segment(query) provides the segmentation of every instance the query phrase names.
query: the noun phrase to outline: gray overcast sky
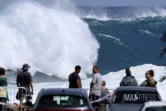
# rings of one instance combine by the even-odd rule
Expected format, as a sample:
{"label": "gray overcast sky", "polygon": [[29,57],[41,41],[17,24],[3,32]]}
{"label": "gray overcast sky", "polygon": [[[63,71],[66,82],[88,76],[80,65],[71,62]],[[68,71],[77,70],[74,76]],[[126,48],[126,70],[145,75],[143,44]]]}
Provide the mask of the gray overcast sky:
{"label": "gray overcast sky", "polygon": [[77,5],[86,6],[144,6],[153,5],[166,6],[166,0],[73,0]]}

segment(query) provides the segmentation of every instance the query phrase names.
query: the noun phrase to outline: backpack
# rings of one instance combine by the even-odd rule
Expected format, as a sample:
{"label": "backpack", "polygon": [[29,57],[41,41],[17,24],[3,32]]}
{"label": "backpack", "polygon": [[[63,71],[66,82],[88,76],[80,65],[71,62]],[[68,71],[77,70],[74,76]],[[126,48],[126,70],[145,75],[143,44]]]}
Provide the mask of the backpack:
{"label": "backpack", "polygon": [[134,86],[134,77],[133,76],[129,77],[125,76],[127,77],[122,78],[124,79],[122,85],[123,86]]}
{"label": "backpack", "polygon": [[107,98],[103,99],[100,103],[109,104],[110,102],[110,101],[109,97],[106,97],[108,94],[110,94],[106,91],[109,89],[105,88],[107,89],[101,91],[101,98],[105,97]]}

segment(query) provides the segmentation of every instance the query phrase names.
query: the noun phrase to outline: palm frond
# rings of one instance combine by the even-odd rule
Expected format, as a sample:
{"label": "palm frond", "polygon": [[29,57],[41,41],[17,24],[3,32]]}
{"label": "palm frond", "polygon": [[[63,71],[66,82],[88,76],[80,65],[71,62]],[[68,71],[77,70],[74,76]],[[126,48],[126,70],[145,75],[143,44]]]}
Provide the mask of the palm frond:
{"label": "palm frond", "polygon": [[166,42],[166,30],[163,34],[162,41],[165,42]]}
{"label": "palm frond", "polygon": [[163,49],[160,54],[160,59],[166,52],[166,47],[164,48]]}

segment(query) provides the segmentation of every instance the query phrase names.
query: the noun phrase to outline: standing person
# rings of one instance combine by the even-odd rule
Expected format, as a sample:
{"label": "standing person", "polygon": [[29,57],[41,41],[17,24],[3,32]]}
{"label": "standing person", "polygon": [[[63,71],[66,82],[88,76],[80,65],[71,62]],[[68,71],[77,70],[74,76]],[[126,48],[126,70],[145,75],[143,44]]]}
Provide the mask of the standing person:
{"label": "standing person", "polygon": [[[0,87],[6,87],[8,84],[7,78],[5,76],[5,69],[4,68],[0,68]],[[6,90],[6,97],[5,98],[3,97],[0,98],[0,102],[6,103],[9,99],[8,100],[8,95]],[[2,105],[0,105],[0,109],[4,110],[2,109],[6,107],[2,107]]]}
{"label": "standing person", "polygon": [[[89,97],[91,101],[98,100],[99,99],[101,95],[102,85],[103,80],[101,74],[100,75],[98,66],[94,66],[93,69],[93,75],[94,73],[93,77],[90,87],[90,93]],[[99,105],[99,103],[93,103],[93,105],[92,103],[93,107],[98,107]],[[98,110],[98,109],[99,108],[95,109]]]}
{"label": "standing person", "polygon": [[120,86],[138,86],[138,83],[134,76],[133,77],[129,68],[128,69],[127,67],[125,71],[126,75],[122,80],[120,84]]}
{"label": "standing person", "polygon": [[75,71],[69,75],[68,79],[69,81],[69,88],[81,88],[82,87],[81,82],[81,80],[79,74],[81,70],[81,67],[80,66],[76,66],[75,69]]}
{"label": "standing person", "polygon": [[111,101],[109,101],[109,97],[113,96],[112,95],[108,88],[106,86],[106,82],[104,81],[103,80],[102,87],[101,97],[106,97],[104,96],[110,95],[101,102],[107,104]]}
{"label": "standing person", "polygon": [[[30,94],[33,94],[33,86],[32,81],[32,77],[30,73],[28,71],[30,67],[28,64],[24,64],[22,68],[22,72],[20,72],[17,76],[17,80],[16,78],[17,85],[18,87],[22,87],[26,89],[26,91],[23,89],[19,89],[19,91],[17,95],[17,99],[20,100],[20,104],[19,111],[22,111],[22,107],[24,96],[26,99],[27,106],[30,102],[30,98],[31,100]],[[30,88],[31,86],[31,90],[32,92],[30,92]],[[27,109],[30,110],[30,107]]]}
{"label": "standing person", "polygon": [[147,71],[145,75],[146,79],[143,83],[142,82],[140,86],[151,87],[156,87],[157,83],[157,82],[158,81],[154,80],[153,76],[154,78],[154,71],[153,70],[149,70],[148,73]]}
{"label": "standing person", "polygon": [[106,82],[104,80],[102,83],[102,91],[101,95],[105,95],[109,94],[111,96],[112,95],[110,91],[106,86]]}

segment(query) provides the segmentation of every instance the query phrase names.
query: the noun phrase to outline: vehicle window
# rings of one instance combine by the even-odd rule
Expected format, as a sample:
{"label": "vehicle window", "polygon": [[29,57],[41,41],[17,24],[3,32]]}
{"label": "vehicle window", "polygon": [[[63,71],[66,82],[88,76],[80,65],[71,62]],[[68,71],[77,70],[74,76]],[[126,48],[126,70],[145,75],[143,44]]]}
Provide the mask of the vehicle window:
{"label": "vehicle window", "polygon": [[115,95],[113,99],[113,103],[120,103],[125,104],[125,103],[129,104],[127,103],[134,104],[142,104],[149,101],[161,101],[159,94],[157,92],[147,91],[118,91]]}
{"label": "vehicle window", "polygon": [[144,111],[166,111],[166,107],[153,107],[152,108],[148,108]]}
{"label": "vehicle window", "polygon": [[38,108],[43,108],[50,107],[48,108],[61,107],[78,107],[87,106],[88,104],[88,103],[85,97],[68,95],[46,95],[48,96],[43,96],[40,100],[38,106]]}

